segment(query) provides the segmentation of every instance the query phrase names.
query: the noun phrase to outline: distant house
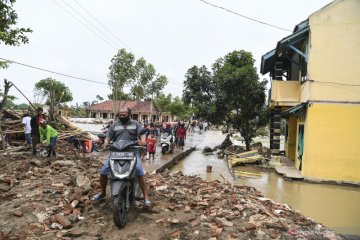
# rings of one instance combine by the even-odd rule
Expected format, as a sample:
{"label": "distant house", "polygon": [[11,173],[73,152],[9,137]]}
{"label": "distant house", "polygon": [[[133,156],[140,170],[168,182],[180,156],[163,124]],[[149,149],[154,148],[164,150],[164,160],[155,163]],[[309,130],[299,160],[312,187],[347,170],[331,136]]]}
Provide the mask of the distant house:
{"label": "distant house", "polygon": [[270,135],[270,146],[273,155],[279,154],[281,117],[286,119],[285,153],[288,159],[294,160],[294,165],[306,179],[327,180],[353,182],[360,183],[360,160],[359,156],[360,134],[360,0],[336,0],[311,15],[308,19],[296,25],[292,34],[278,41],[275,49],[263,55],[260,69],[262,74],[269,73],[271,78],[271,88],[269,94],[269,107],[272,112]]}
{"label": "distant house", "polygon": [[172,121],[171,115],[168,113],[163,113],[160,115],[155,109],[151,101],[117,101],[110,100],[97,104],[92,105],[87,108],[88,118],[114,119],[116,114],[120,108],[130,108],[132,111],[131,118],[138,121],[145,122],[155,121],[164,122]]}

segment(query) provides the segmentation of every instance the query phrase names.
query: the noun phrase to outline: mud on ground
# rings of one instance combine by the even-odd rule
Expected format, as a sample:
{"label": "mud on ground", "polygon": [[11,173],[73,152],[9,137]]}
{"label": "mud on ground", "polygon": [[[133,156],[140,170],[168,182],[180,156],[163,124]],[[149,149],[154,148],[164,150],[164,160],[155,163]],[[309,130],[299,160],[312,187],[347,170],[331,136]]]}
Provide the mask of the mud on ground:
{"label": "mud on ground", "polygon": [[212,182],[207,182],[192,176],[184,176],[180,173],[172,174],[168,172],[160,174],[148,175],[150,198],[154,206],[152,210],[143,210],[141,202],[137,202],[134,208],[129,215],[130,219],[125,228],[118,230],[112,220],[112,205],[110,199],[95,203],[90,200],[91,196],[99,191],[99,183],[98,174],[103,158],[98,158],[94,155],[81,155],[69,148],[64,147],[61,151],[66,156],[46,158],[33,157],[29,154],[24,154],[9,156],[1,156],[0,165],[0,239],[147,239],[151,240],[164,239],[332,239],[343,239],[331,231],[293,210],[286,205],[275,203],[271,200],[264,198],[255,188],[216,181]]}

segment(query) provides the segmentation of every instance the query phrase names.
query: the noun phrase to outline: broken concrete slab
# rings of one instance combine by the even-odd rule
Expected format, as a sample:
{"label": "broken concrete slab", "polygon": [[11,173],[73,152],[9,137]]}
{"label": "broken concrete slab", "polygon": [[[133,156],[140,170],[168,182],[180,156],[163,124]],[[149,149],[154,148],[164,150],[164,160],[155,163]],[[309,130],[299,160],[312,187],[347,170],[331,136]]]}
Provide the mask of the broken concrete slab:
{"label": "broken concrete slab", "polygon": [[275,167],[275,171],[280,174],[284,176],[286,178],[297,180],[301,180],[304,179],[304,178],[299,170],[294,167],[286,166],[277,166],[279,167]]}

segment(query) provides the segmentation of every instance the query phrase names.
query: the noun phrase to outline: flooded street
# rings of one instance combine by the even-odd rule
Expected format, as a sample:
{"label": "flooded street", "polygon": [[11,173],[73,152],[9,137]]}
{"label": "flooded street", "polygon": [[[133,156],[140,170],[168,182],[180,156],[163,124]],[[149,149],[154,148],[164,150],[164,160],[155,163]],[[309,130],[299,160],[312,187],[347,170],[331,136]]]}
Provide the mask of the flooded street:
{"label": "flooded street", "polygon": [[[285,181],[281,176],[270,170],[266,170],[253,167],[239,167],[238,169],[244,171],[253,172],[261,174],[260,178],[256,179],[233,177],[230,173],[226,161],[218,158],[215,154],[207,155],[202,154],[202,149],[206,146],[213,147],[220,144],[226,136],[219,132],[207,132],[202,134],[194,133],[187,138],[187,145],[192,146],[197,145],[197,150],[173,167],[171,171],[181,171],[186,175],[196,175],[208,181],[218,180],[223,181],[221,175],[231,182],[252,186],[261,191],[265,197],[270,198],[277,202],[287,204],[293,208],[298,210],[306,216],[315,220],[334,230],[338,233],[360,235],[360,188],[356,187],[324,184],[315,184],[298,181]],[[212,165],[212,173],[206,173],[206,165]]]}
{"label": "flooded street", "polygon": [[[226,161],[218,158],[216,154],[203,155],[202,150],[205,146],[213,147],[220,144],[224,140],[225,136],[220,132],[209,131],[201,134],[197,132],[189,135],[186,140],[186,147],[197,146],[197,150],[193,152],[187,157],[171,168],[171,171],[181,171],[186,175],[196,175],[207,181],[219,180],[223,181],[221,175],[231,182],[255,187],[263,193],[265,197],[272,199],[277,202],[287,204],[293,208],[298,210],[306,216],[315,220],[334,230],[338,233],[360,235],[360,188],[356,187],[324,184],[315,184],[298,181],[287,181],[273,171],[249,166],[235,168],[238,170],[261,174],[261,177],[256,179],[235,177],[230,173]],[[104,124],[88,124],[74,123],[86,131],[99,132]],[[206,165],[212,165],[212,173],[206,172]],[[159,161],[166,160],[168,155],[160,157]],[[153,162],[154,169],[159,163]]]}

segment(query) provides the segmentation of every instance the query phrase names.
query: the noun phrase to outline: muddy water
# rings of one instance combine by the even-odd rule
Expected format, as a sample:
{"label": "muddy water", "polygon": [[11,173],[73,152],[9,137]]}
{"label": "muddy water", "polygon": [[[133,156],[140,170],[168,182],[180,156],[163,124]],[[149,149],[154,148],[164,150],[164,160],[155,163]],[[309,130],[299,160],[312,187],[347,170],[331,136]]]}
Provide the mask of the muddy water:
{"label": "muddy water", "polygon": [[[222,180],[220,174],[230,181],[235,183],[253,186],[262,192],[264,196],[281,203],[287,204],[293,208],[301,211],[304,215],[317,221],[334,230],[338,233],[360,235],[360,187],[341,186],[337,185],[304,183],[300,181],[286,181],[280,176],[272,171],[263,170],[253,167],[240,167],[239,170],[257,173],[261,174],[261,177],[256,179],[233,177],[230,173],[226,161],[219,159],[214,154],[208,155],[202,154],[201,149],[206,146],[213,147],[221,143],[225,136],[218,132],[209,132],[202,134],[195,133],[188,137],[187,144],[192,146],[197,144],[197,150],[176,165],[170,170],[175,171],[181,170],[185,175],[196,175],[208,181],[217,180]],[[206,165],[212,165],[212,173],[206,173]]]}

